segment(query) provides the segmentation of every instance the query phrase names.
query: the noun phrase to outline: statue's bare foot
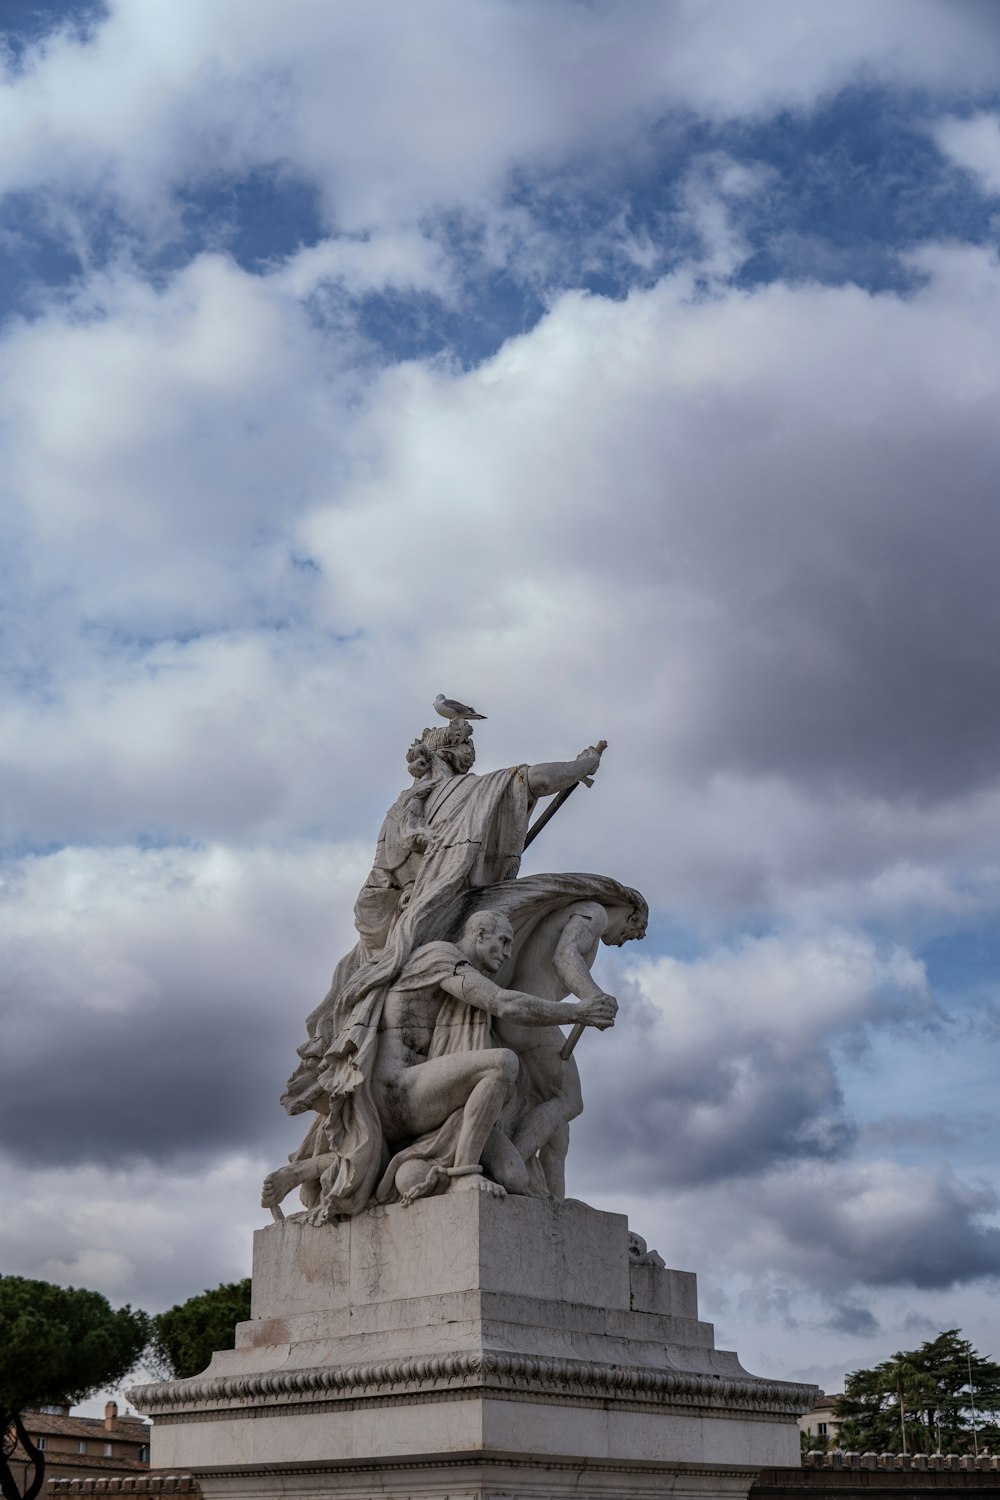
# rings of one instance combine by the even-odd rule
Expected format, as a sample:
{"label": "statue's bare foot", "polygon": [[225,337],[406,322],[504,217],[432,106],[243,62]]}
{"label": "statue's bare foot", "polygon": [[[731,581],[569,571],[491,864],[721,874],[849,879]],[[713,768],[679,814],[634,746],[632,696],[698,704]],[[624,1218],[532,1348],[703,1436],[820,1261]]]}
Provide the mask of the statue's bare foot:
{"label": "statue's bare foot", "polygon": [[482,1175],[464,1175],[453,1177],[449,1185],[449,1191],[477,1191],[497,1198],[501,1198],[507,1195],[506,1189],[500,1184]]}
{"label": "statue's bare foot", "polygon": [[300,1176],[295,1166],[290,1165],[275,1170],[264,1179],[261,1197],[261,1206],[265,1208],[276,1207],[300,1183]]}

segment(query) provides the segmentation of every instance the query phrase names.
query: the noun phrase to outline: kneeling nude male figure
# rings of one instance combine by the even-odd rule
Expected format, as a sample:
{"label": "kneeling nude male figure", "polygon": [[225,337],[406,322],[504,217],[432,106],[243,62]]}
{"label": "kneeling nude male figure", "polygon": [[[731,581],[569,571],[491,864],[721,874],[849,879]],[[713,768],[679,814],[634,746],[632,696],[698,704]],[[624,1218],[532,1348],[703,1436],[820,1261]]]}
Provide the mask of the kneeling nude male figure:
{"label": "kneeling nude male figure", "polygon": [[[618,1002],[604,994],[575,1004],[501,988],[491,978],[510,956],[514,936],[509,921],[499,913],[479,912],[468,919],[459,943],[430,943],[416,953],[387,997],[380,1025],[378,1053],[372,1082],[373,1096],[388,1140],[410,1142],[442,1127],[458,1111],[462,1111],[452,1166],[415,1155],[402,1161],[395,1172],[395,1189],[405,1202],[441,1189],[447,1177],[449,1187],[477,1189],[497,1194],[528,1191],[525,1162],[496,1124],[516,1085],[519,1063],[512,1049],[491,1045],[490,1018],[507,1019],[529,1029],[570,1022],[606,1029],[614,1022]],[[484,1166],[493,1180],[481,1176]]]}
{"label": "kneeling nude male figure", "polygon": [[[507,1047],[491,1046],[490,1018],[506,1019],[531,1028],[576,1023],[603,1029],[613,1025],[618,1002],[604,993],[576,1004],[503,989],[490,978],[511,955],[513,930],[504,916],[484,910],[468,918],[459,943],[431,942],[416,951],[388,992],[380,1019],[377,1055],[371,1081],[372,1096],[387,1140],[403,1156],[394,1172],[394,1186],[404,1203],[447,1187],[476,1189],[497,1194],[528,1191],[528,1176],[522,1156],[496,1127],[505,1105],[514,1092],[519,1066],[517,1055]],[[302,1182],[322,1176],[334,1158],[324,1154],[277,1170],[265,1180],[262,1203],[269,1208]],[[418,1138],[440,1131],[456,1114],[457,1138],[448,1148],[451,1164],[444,1167],[431,1150],[421,1154]],[[412,1156],[404,1148],[415,1142]],[[483,1165],[494,1180],[483,1177]]]}

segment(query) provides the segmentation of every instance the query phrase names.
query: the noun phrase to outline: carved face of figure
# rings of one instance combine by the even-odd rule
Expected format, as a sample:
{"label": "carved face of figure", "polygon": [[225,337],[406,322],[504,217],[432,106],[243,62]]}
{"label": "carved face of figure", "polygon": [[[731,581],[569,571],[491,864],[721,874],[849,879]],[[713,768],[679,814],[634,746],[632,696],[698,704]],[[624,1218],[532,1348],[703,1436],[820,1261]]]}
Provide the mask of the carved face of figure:
{"label": "carved face of figure", "polygon": [[475,761],[475,747],[471,741],[463,741],[452,748],[449,753],[449,758],[457,773],[461,775],[470,771]]}
{"label": "carved face of figure", "polygon": [[646,915],[637,909],[625,907],[608,908],[609,924],[602,940],[608,946],[622,946],[630,940],[639,940],[645,936],[647,923]]}
{"label": "carved face of figure", "polygon": [[420,740],[414,740],[408,749],[406,757],[408,771],[415,780],[421,779],[427,775],[431,769],[432,763],[432,756],[430,748]]}
{"label": "carved face of figure", "polygon": [[426,751],[412,755],[408,760],[408,768],[411,775],[416,779],[420,779],[426,776],[431,768],[431,757]]}
{"label": "carved face of figure", "polygon": [[509,922],[504,918],[498,918],[490,923],[477,923],[470,935],[472,939],[472,957],[475,967],[484,973],[491,975],[496,973],[510,956],[513,943],[513,931]]}

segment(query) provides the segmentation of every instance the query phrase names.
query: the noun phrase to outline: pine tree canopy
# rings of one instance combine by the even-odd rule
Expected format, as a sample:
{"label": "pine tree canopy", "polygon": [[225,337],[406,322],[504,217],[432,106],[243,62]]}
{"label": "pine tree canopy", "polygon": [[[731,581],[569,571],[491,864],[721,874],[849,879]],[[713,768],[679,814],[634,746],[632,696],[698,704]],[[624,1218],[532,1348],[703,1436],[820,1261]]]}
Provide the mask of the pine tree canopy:
{"label": "pine tree canopy", "polygon": [[996,1452],[1000,1446],[1000,1365],[975,1351],[957,1328],[945,1331],[913,1351],[900,1351],[879,1365],[849,1373],[835,1415],[840,1424],[837,1437],[838,1447],[858,1451],[926,1453],[937,1452],[973,1453],[975,1445]]}
{"label": "pine tree canopy", "polygon": [[216,1350],[233,1348],[236,1324],[250,1318],[250,1278],[239,1282],[220,1285],[196,1295],[158,1315],[153,1320],[154,1331],[153,1348],[165,1374],[179,1379],[202,1373]]}
{"label": "pine tree canopy", "polygon": [[65,1288],[16,1276],[0,1275],[0,1412],[8,1416],[46,1404],[78,1402],[104,1386],[118,1384],[136,1364],[150,1337],[150,1320],[144,1312],[126,1306],[115,1310],[101,1293],[80,1288]]}
{"label": "pine tree canopy", "polygon": [[[45,1469],[44,1453],[34,1444],[22,1421],[22,1413],[42,1405],[73,1404],[104,1386],[118,1384],[133,1369],[148,1344],[152,1325],[146,1313],[126,1307],[115,1310],[101,1293],[79,1288],[68,1288],[11,1275],[0,1275],[0,1490],[5,1500],[36,1500],[42,1486]],[[20,1492],[10,1461],[18,1441],[28,1456],[31,1477]]]}

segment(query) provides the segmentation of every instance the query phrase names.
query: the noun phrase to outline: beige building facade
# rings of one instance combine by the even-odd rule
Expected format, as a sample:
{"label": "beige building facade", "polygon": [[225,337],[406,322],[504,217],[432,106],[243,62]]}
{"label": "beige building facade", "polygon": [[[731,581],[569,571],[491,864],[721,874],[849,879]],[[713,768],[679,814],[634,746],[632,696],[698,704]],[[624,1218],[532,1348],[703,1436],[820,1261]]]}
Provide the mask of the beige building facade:
{"label": "beige building facade", "polygon": [[831,1446],[835,1446],[840,1423],[834,1414],[837,1403],[841,1400],[841,1395],[823,1395],[817,1402],[813,1409],[799,1418],[798,1424],[801,1432],[810,1437],[817,1439],[820,1444],[827,1443]]}
{"label": "beige building facade", "polygon": [[[44,1454],[46,1478],[88,1479],[115,1478],[149,1473],[149,1423],[131,1414],[120,1416],[116,1402],[108,1401],[103,1419],[73,1416],[66,1405],[22,1413],[22,1420],[29,1436]],[[10,1460],[15,1479],[22,1490],[31,1470],[31,1461],[19,1443]]]}

